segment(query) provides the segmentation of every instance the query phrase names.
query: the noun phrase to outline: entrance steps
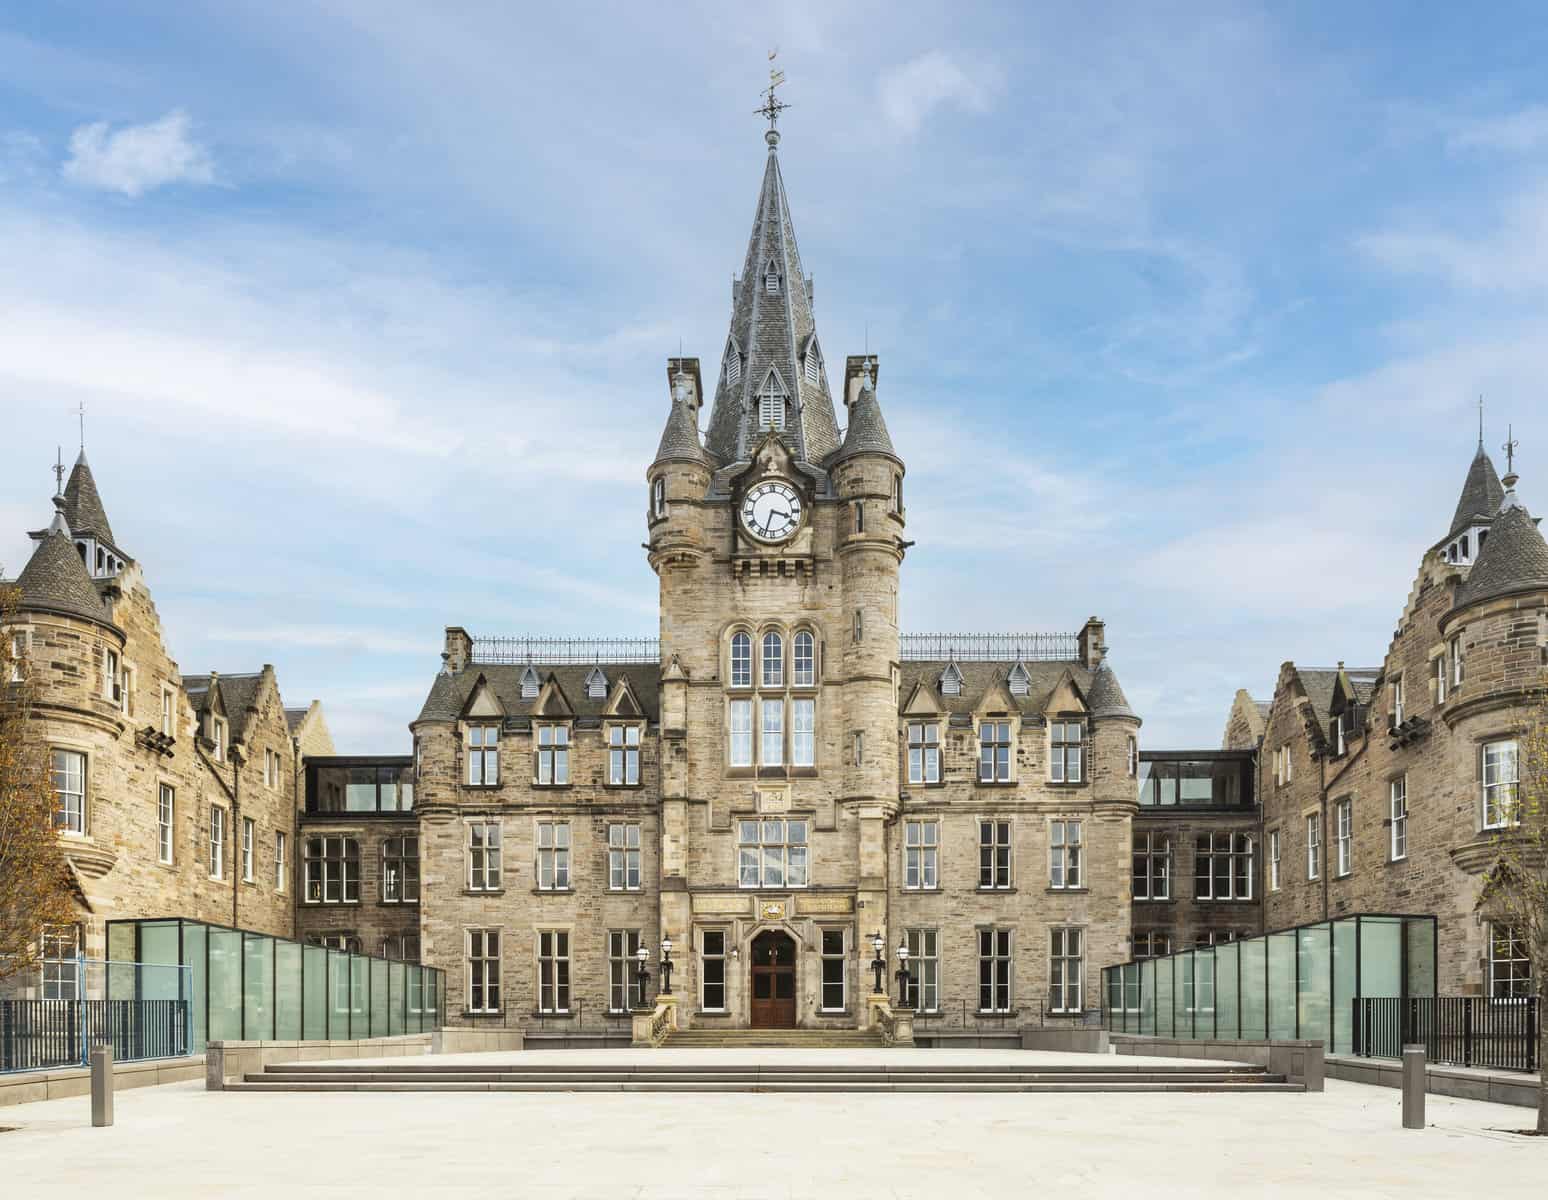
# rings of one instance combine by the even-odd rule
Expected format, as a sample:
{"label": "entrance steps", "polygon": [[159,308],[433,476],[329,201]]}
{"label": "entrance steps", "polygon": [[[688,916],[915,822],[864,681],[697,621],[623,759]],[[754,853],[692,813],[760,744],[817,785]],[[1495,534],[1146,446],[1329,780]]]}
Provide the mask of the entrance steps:
{"label": "entrance steps", "polygon": [[1251,1066],[1146,1063],[1131,1065],[1093,1054],[1091,1063],[1007,1065],[1002,1063],[930,1065],[926,1050],[904,1062],[846,1061],[837,1054],[831,1064],[804,1062],[710,1061],[695,1063],[664,1059],[658,1064],[638,1061],[569,1063],[520,1061],[443,1063],[409,1060],[384,1064],[340,1062],[273,1065],[226,1084],[226,1090],[248,1092],[478,1092],[846,1093],[859,1092],[1029,1093],[1034,1092],[1189,1092],[1226,1093],[1303,1092],[1305,1087]]}
{"label": "entrance steps", "polygon": [[873,1030],[769,1029],[710,1029],[682,1029],[669,1034],[664,1045],[673,1048],[717,1048],[721,1049],[766,1048],[821,1049],[828,1048],[858,1048],[881,1049],[884,1045],[879,1032]]}

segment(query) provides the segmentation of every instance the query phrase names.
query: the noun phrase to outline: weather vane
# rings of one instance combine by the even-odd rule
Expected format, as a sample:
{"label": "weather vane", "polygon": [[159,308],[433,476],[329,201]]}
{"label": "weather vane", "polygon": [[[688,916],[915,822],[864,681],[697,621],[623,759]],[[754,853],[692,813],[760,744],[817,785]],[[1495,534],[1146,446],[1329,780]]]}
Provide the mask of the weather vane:
{"label": "weather vane", "polygon": [[52,469],[56,476],[56,495],[63,495],[63,490],[64,470],[62,462],[62,447],[56,447],[56,466]]}
{"label": "weather vane", "polygon": [[1519,448],[1519,441],[1513,438],[1513,427],[1508,425],[1507,442],[1502,446],[1507,458],[1507,475],[1514,475],[1513,464],[1514,451]]}
{"label": "weather vane", "polygon": [[777,47],[768,53],[770,82],[764,93],[765,99],[763,105],[754,112],[765,117],[769,123],[769,129],[766,137],[771,147],[778,142],[777,121],[780,113],[790,106],[779,99],[775,90],[786,80],[785,73],[774,66],[778,51]]}

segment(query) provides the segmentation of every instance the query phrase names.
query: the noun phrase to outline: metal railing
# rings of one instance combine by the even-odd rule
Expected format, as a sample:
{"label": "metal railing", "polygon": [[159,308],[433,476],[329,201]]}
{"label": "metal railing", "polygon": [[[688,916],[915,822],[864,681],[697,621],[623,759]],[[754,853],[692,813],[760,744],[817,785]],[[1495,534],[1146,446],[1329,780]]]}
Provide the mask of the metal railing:
{"label": "metal railing", "polygon": [[911,633],[900,635],[900,661],[987,661],[1004,662],[1027,661],[1075,661],[1079,656],[1078,633]]}
{"label": "metal railing", "polygon": [[1443,996],[1435,997],[1366,997],[1353,1000],[1353,1049],[1356,1056],[1400,1059],[1404,1044],[1424,1044],[1428,1061],[1457,1066],[1528,1072],[1538,1070],[1539,1004],[1535,997],[1502,1000],[1481,996]]}
{"label": "metal railing", "polygon": [[40,970],[6,981],[4,996],[0,996],[0,1072],[58,1069],[88,1065],[92,1046],[111,1045],[116,1062],[185,1056],[192,1053],[192,1010],[189,968],[114,961],[79,960],[51,960]]}
{"label": "metal railing", "polygon": [[[661,655],[659,637],[618,637],[584,638],[524,636],[481,636],[472,638],[471,663],[489,665],[534,665],[538,666],[659,663]],[[899,635],[899,656],[902,661],[1072,661],[1079,659],[1079,635],[1074,633],[911,633]]]}
{"label": "metal railing", "polygon": [[488,636],[472,638],[472,662],[489,665],[569,665],[655,663],[660,661],[659,639],[653,637],[579,638],[520,636]]}

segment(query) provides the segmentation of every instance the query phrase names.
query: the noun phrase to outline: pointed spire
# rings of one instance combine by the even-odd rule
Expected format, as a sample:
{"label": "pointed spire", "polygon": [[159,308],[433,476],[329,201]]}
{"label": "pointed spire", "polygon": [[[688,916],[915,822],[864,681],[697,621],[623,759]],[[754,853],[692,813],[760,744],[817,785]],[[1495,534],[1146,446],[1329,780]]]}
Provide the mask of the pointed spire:
{"label": "pointed spire", "polygon": [[1138,720],[1110,666],[1105,661],[1093,672],[1086,696],[1088,706],[1092,716],[1097,718],[1114,717]]}
{"label": "pointed spire", "polygon": [[89,533],[101,541],[117,546],[83,448],[70,474],[69,480],[64,490],[64,514],[72,530],[79,534]]}
{"label": "pointed spire", "polygon": [[1500,511],[1491,524],[1488,535],[1468,576],[1457,589],[1455,600],[1456,607],[1530,591],[1548,590],[1548,544],[1525,506],[1516,496],[1514,490],[1518,477],[1513,470],[1505,477],[1510,489],[1502,498]]}
{"label": "pointed spire", "polygon": [[866,355],[861,368],[861,378],[853,400],[849,402],[849,420],[842,446],[827,462],[831,466],[858,454],[869,453],[879,454],[898,459],[885,423],[877,397],[873,375],[874,359]]}
{"label": "pointed spire", "polygon": [[1463,485],[1449,530],[1442,542],[1475,524],[1488,524],[1498,509],[1505,492],[1492,461],[1480,442]]}
{"label": "pointed spire", "polygon": [[[807,375],[803,355],[815,332],[811,290],[803,271],[777,153],[779,134],[774,122],[783,106],[775,101],[767,132],[768,155],[741,275],[734,284],[734,301],[726,352],[716,389],[707,442],[708,451],[723,462],[746,460],[761,431],[759,396],[771,395],[776,413],[775,426],[799,460],[817,464],[839,446],[837,423],[824,369],[814,362],[812,378]],[[734,367],[728,360],[733,353],[739,357]]]}

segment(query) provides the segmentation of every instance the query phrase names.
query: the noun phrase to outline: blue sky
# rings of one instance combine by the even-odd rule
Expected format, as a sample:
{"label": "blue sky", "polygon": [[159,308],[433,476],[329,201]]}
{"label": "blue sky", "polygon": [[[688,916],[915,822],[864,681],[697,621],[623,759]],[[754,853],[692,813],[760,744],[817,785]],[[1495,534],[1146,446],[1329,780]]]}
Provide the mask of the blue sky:
{"label": "blue sky", "polygon": [[669,403],[663,363],[680,345],[716,370],[765,153],[755,109],[772,45],[789,77],[781,159],[828,355],[879,352],[881,401],[908,474],[911,537],[901,608],[906,629],[1071,630],[1098,613],[1149,746],[1215,746],[1236,687],[1268,695],[1280,663],[1379,662],[1425,547],[1444,534],[1476,440],[1476,397],[1485,395],[1491,452],[1514,422],[1527,505],[1548,506],[1548,25],[1538,4],[964,6],[947,4],[585,5],[222,2],[214,5],[0,4],[0,566],[14,575],[47,514],[55,444],[73,457],[78,403],[87,405],[87,447],[117,535],[143,566],[183,671],[239,671],[274,662],[288,703],[323,699],[341,750],[398,752],[436,669],[445,624],[491,633],[651,634],[656,584],[643,556],[644,474]]}

